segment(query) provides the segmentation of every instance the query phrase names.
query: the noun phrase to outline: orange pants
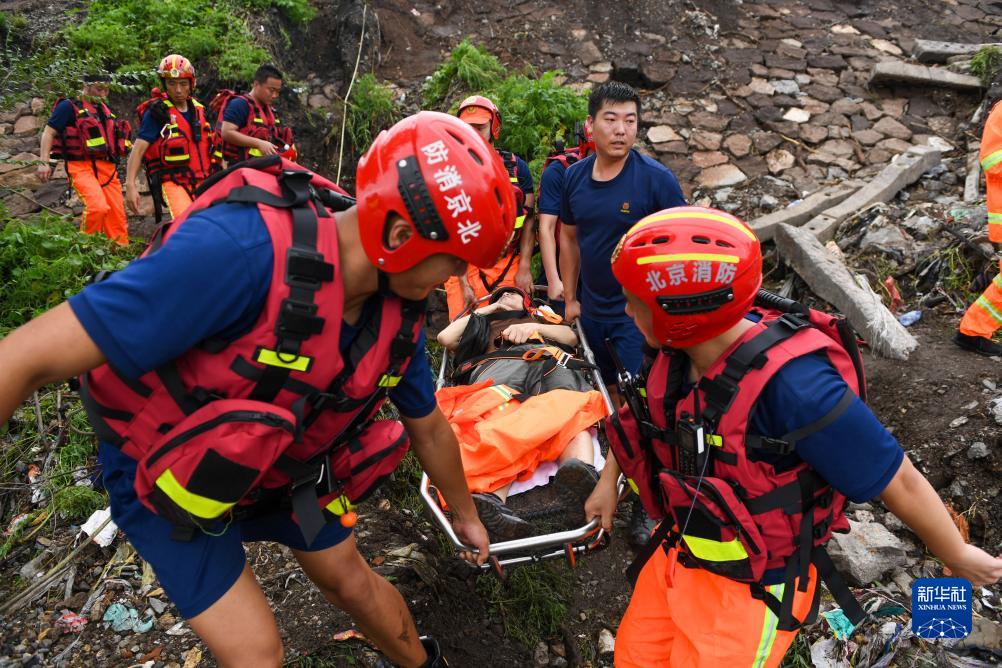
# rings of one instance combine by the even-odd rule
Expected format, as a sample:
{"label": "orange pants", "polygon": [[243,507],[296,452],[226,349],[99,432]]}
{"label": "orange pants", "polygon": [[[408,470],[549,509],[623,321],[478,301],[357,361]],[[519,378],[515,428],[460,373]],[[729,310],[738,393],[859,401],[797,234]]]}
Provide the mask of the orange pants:
{"label": "orange pants", "polygon": [[[749,586],[697,568],[688,568],[676,562],[677,551],[673,549],[670,557],[659,548],[640,573],[631,601],[619,627],[615,647],[615,668],[718,668],[777,668],[796,635],[795,631],[777,630],[778,619],[763,602],[752,598]],[[796,592],[793,608],[793,615],[800,620],[810,611],[814,590],[818,585],[816,571],[812,565],[808,592]],[[774,596],[782,598],[783,584],[767,587]]]}
{"label": "orange pants", "polygon": [[[1002,325],[1002,274],[1000,272],[982,294],[966,311],[961,321],[959,329],[962,334],[987,338],[991,338]],[[999,268],[1002,269],[1002,261]]]}
{"label": "orange pants", "polygon": [[120,245],[128,245],[128,233],[122,189],[115,164],[109,161],[99,160],[93,161],[76,160],[67,162],[67,171],[70,182],[80,198],[84,206],[80,230],[88,234],[102,233]]}
{"label": "orange pants", "polygon": [[181,215],[193,201],[186,188],[178,184],[168,181],[164,181],[161,185],[162,196],[167,209],[166,213],[168,219],[173,219]]}
{"label": "orange pants", "polygon": [[[493,267],[481,269],[473,266],[468,266],[467,277],[477,299],[487,295],[488,291],[481,276],[481,271],[489,286],[494,283],[504,273],[504,278],[494,287],[515,286],[515,279],[519,266],[519,259],[518,255],[512,260],[511,255],[507,254]],[[462,289],[458,277],[452,277],[445,284],[449,316],[449,320],[454,320],[466,307]],[[506,272],[504,271],[510,259],[511,265]]]}

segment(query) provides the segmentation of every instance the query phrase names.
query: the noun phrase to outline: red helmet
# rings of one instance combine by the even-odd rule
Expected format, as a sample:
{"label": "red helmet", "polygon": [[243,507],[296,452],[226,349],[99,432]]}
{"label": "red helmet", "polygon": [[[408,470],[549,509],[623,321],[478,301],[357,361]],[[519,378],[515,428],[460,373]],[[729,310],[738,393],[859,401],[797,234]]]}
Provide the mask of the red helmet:
{"label": "red helmet", "polygon": [[701,207],[676,207],[651,214],[634,225],[620,241],[612,255],[612,271],[623,287],[651,308],[655,336],[661,343],[677,348],[685,348],[711,339],[723,333],[742,319],[752,306],[762,280],[762,259],[759,240],[743,221],[725,212]]}
{"label": "red helmet", "polygon": [[[358,163],[356,177],[358,214],[363,248],[370,261],[386,272],[402,272],[434,254],[449,254],[481,268],[495,264],[513,234],[515,215],[515,201],[507,172],[499,155],[467,124],[452,116],[438,112],[422,111],[399,122],[379,135]],[[386,224],[391,214],[399,215],[414,226],[414,234],[396,249],[389,249],[384,242]]]}
{"label": "red helmet", "polygon": [[186,78],[191,80],[191,87],[194,88],[195,84],[195,71],[190,61],[185,57],[178,54],[172,54],[163,58],[160,62],[157,68],[157,74],[162,79],[177,79]]}
{"label": "red helmet", "polygon": [[478,95],[474,95],[465,99],[460,105],[457,115],[461,120],[471,124],[490,123],[490,135],[493,142],[499,138],[502,122],[500,112],[494,103],[486,97]]}

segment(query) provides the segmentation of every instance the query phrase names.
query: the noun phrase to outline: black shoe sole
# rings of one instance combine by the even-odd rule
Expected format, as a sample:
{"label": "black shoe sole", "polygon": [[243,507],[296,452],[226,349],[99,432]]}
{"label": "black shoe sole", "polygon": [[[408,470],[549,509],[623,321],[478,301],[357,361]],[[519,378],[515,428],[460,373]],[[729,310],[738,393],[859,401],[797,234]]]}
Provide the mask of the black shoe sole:
{"label": "black shoe sole", "polygon": [[517,516],[505,514],[498,506],[485,499],[475,496],[473,500],[479,516],[487,531],[492,542],[498,542],[515,540],[533,535],[533,527]]}
{"label": "black shoe sole", "polygon": [[[967,351],[973,352],[988,357],[993,357],[1002,356],[1002,349],[994,351],[983,350],[978,343],[973,343],[955,336],[953,342],[959,347]],[[994,342],[989,342],[995,345]]]}

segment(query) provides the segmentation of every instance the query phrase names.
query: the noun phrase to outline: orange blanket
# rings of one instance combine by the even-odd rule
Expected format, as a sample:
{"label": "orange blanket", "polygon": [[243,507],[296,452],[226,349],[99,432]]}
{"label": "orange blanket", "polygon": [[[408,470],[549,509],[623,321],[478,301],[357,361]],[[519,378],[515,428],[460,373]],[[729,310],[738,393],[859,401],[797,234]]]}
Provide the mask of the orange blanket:
{"label": "orange blanket", "polygon": [[556,460],[574,436],[607,416],[607,409],[601,394],[597,391],[583,392],[559,389],[528,398],[524,403],[513,398],[513,390],[503,385],[494,386],[489,380],[473,385],[444,388],[436,393],[439,406],[448,419],[459,440],[465,474],[471,492],[493,491],[513,481],[527,479],[541,462]]}

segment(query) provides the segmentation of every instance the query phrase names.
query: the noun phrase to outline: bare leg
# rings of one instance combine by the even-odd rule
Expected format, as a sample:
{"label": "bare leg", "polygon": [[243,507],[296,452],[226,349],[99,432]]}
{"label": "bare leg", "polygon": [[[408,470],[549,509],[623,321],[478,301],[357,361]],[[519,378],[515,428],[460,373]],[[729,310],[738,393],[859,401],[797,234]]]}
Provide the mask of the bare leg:
{"label": "bare leg", "polygon": [[587,429],[575,435],[561,454],[558,460],[561,464],[569,459],[577,459],[587,464],[594,465],[594,447],[591,435]]}
{"label": "bare leg", "polygon": [[243,571],[234,585],[218,600],[206,610],[187,621],[206,644],[220,666],[242,667],[247,666],[281,666],[283,661],[283,648],[276,624],[268,603],[249,566],[245,564]]}
{"label": "bare leg", "polygon": [[426,661],[427,655],[421,643],[413,620],[400,593],[387,581],[372,571],[358,551],[354,534],[340,544],[317,552],[293,551],[304,571],[329,601],[349,614],[365,634],[391,661],[406,668],[419,666]]}
{"label": "bare leg", "polygon": [[506,502],[510,490],[511,484],[509,483],[498,489],[491,492],[499,498],[500,498],[502,502]]}

